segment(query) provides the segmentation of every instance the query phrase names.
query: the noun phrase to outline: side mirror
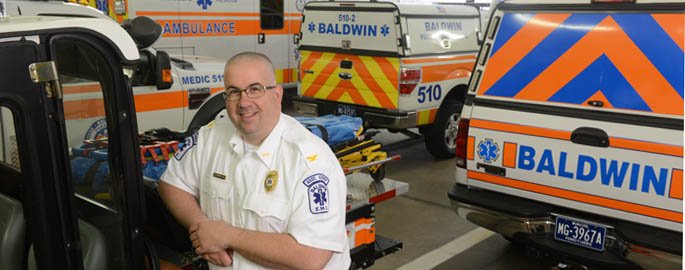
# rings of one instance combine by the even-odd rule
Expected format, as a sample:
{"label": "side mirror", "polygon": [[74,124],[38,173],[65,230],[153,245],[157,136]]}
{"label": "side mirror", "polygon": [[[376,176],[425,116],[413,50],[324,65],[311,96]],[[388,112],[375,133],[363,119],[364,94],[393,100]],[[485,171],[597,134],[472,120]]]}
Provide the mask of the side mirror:
{"label": "side mirror", "polygon": [[150,46],[154,43],[161,37],[162,31],[162,27],[158,23],[151,19],[147,17],[143,16],[139,16],[131,20],[125,20],[122,24],[122,26],[136,42],[138,49],[142,49],[146,48]]}
{"label": "side mirror", "polygon": [[155,70],[155,80],[158,90],[168,89],[172,87],[173,82],[172,78],[170,57],[167,52],[161,51],[157,51],[157,56]]}

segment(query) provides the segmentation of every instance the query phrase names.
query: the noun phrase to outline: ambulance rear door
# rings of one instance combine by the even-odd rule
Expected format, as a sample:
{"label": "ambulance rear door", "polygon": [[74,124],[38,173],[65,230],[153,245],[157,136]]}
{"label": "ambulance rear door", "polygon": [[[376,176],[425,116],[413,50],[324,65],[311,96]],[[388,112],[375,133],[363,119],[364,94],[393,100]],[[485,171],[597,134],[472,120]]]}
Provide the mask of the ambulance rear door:
{"label": "ambulance rear door", "polygon": [[296,64],[294,61],[294,49],[293,34],[299,31],[300,18],[299,13],[293,13],[294,6],[293,1],[283,0],[261,0],[254,1],[255,9],[258,13],[258,23],[256,26],[257,31],[254,37],[256,44],[255,50],[268,56],[274,64],[276,75],[277,83],[282,84],[291,84],[297,82],[296,73]]}
{"label": "ambulance rear door", "polygon": [[683,31],[683,4],[650,5],[648,9],[639,4],[606,5],[541,5],[531,6],[501,3],[492,18],[469,90],[467,105],[472,105],[467,152],[467,176],[469,185],[605,216],[682,232],[683,164],[683,76],[684,72]]}
{"label": "ambulance rear door", "polygon": [[[308,2],[304,9],[303,15],[304,19],[301,29],[302,38],[299,43],[301,56],[300,67],[302,82],[299,95],[343,103],[390,109],[397,109],[398,102],[399,58],[404,52],[400,39],[399,11],[394,3],[384,2]],[[338,107],[338,114],[354,114],[354,107]]]}

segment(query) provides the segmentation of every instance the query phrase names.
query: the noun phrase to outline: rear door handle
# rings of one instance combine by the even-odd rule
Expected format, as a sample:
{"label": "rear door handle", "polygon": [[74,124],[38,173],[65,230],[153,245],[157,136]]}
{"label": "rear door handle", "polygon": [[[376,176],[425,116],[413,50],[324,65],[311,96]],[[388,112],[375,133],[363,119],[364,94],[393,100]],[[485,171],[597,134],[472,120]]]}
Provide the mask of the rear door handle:
{"label": "rear door handle", "polygon": [[575,143],[580,144],[601,147],[608,147],[610,144],[609,138],[606,132],[602,130],[597,128],[587,127],[580,127],[573,131],[571,137],[571,141]]}
{"label": "rear door handle", "polygon": [[345,72],[340,72],[338,75],[340,79],[345,80],[351,80],[353,76],[351,73]]}

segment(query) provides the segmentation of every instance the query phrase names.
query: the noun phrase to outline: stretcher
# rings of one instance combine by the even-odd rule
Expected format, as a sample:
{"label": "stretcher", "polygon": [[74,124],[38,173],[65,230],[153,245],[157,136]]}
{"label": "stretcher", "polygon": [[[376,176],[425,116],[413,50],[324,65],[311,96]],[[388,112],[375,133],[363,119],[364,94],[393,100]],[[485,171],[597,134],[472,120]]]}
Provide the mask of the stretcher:
{"label": "stretcher", "polygon": [[[346,217],[346,226],[352,261],[351,269],[366,268],[374,264],[375,260],[402,249],[402,243],[376,234],[375,225],[375,205],[382,202],[408,192],[408,184],[390,179],[378,178],[369,173],[360,172],[362,169],[385,164],[384,159],[371,159],[378,156],[380,146],[376,147],[368,144],[374,144],[372,139],[366,138],[358,139],[363,135],[355,135],[353,139],[349,139],[331,146],[339,156],[339,160],[344,160],[348,166],[343,165],[347,180]],[[187,231],[175,221],[161,201],[157,192],[157,184],[161,175],[166,168],[169,159],[183,146],[183,142],[159,135],[154,132],[146,132],[140,136],[140,153],[146,197],[146,207],[149,221],[145,228],[157,242],[155,244],[160,252],[160,257],[173,264],[181,266],[185,265],[184,269],[203,269],[203,260],[197,260],[187,239]],[[87,140],[81,145],[71,148],[72,177],[77,193],[101,203],[105,206],[112,203],[110,188],[112,187],[107,160],[107,137],[96,140]]]}
{"label": "stretcher", "polygon": [[380,131],[364,131],[361,118],[342,115],[338,116],[332,115],[328,115],[314,118],[306,117],[297,117],[296,119],[313,133],[323,139],[331,147],[343,169],[345,174],[349,174],[361,171],[367,169],[372,179],[379,182],[383,180],[385,176],[385,164],[389,162],[401,159],[399,155],[388,157],[387,153],[381,150],[382,144],[374,142],[373,137]]}

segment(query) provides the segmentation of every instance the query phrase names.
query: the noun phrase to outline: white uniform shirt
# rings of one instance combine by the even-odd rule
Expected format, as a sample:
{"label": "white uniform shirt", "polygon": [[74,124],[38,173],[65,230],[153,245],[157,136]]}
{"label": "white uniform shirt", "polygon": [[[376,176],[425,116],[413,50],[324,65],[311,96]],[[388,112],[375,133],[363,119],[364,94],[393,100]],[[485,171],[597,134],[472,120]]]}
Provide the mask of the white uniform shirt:
{"label": "white uniform shirt", "polygon": [[[289,233],[300,244],[334,252],[325,269],[348,269],[350,264],[349,248],[345,226],[346,202],[346,179],[340,165],[328,145],[290,116],[282,114],[278,123],[256,151],[246,151],[245,143],[231,122],[226,118],[219,119],[202,128],[194,135],[186,139],[186,144],[171,160],[161,180],[198,197],[203,212],[210,220],[223,220],[236,227],[263,232]],[[234,252],[232,267],[223,268],[210,264],[210,269],[265,269]],[[274,173],[278,174],[274,182],[267,180],[267,175]]]}

